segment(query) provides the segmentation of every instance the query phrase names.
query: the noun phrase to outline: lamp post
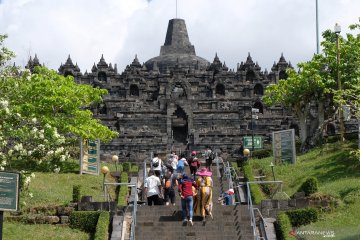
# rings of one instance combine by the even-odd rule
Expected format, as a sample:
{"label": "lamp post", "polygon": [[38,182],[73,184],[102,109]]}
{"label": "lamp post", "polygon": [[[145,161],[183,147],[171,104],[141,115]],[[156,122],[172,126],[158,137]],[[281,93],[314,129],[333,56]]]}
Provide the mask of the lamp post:
{"label": "lamp post", "polygon": [[103,191],[105,189],[104,186],[106,174],[109,172],[109,168],[107,166],[103,166],[101,169],[101,173],[103,173]]}
{"label": "lamp post", "polygon": [[114,162],[116,170],[116,173],[118,171],[117,166],[118,159],[119,159],[117,155],[113,155],[112,157],[112,161]]}
{"label": "lamp post", "polygon": [[[334,27],[334,31],[336,35],[336,51],[337,55],[336,59],[337,71],[337,80],[338,90],[341,91],[342,89],[342,87],[340,75],[340,52],[339,50],[340,46],[339,41],[339,37],[341,30],[341,26],[336,23]],[[341,106],[339,108],[339,113],[340,117],[339,121],[340,127],[340,135],[341,141],[344,141],[344,121],[343,110]]]}
{"label": "lamp post", "polygon": [[243,150],[244,160],[245,163],[248,159],[249,153],[250,155],[250,150],[246,148],[246,149]]}
{"label": "lamp post", "polygon": [[259,109],[255,108],[251,108],[251,123],[252,139],[252,152],[254,152],[254,123],[253,119],[258,119],[258,115],[255,114],[259,112]]}
{"label": "lamp post", "polygon": [[271,162],[270,166],[272,170],[273,180],[276,181],[275,177],[274,168],[275,164],[274,166],[273,162]]}

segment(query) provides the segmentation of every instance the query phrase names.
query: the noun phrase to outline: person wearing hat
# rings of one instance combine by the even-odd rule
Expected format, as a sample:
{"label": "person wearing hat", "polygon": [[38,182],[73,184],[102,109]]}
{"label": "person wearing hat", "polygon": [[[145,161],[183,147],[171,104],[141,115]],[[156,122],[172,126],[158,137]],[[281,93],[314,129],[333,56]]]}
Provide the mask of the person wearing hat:
{"label": "person wearing hat", "polygon": [[195,180],[196,174],[196,173],[198,169],[200,166],[200,162],[198,158],[196,157],[197,153],[196,151],[192,151],[191,156],[188,160],[189,165],[190,169],[190,172],[191,174],[194,178]]}
{"label": "person wearing hat", "polygon": [[[188,220],[190,226],[193,226],[192,217],[193,219],[193,187],[198,188],[195,182],[189,177],[185,174],[184,173],[178,187],[179,195],[181,196],[182,216],[183,221],[184,225]],[[189,217],[189,220],[186,218]]]}
{"label": "person wearing hat", "polygon": [[194,210],[195,214],[200,215],[203,219],[204,223],[206,219],[206,216],[211,216],[209,217],[213,218],[212,211],[213,203],[212,198],[212,194],[213,182],[211,177],[213,173],[206,168],[202,168],[202,169],[196,173],[199,177],[197,181],[197,184],[199,184],[199,189],[198,194],[196,197],[196,202],[194,206]]}

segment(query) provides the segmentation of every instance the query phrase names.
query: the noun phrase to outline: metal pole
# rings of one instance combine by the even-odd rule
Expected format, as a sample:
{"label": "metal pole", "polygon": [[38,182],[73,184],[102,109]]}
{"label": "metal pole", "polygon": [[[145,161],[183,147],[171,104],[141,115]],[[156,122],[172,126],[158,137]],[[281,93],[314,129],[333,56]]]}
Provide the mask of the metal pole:
{"label": "metal pole", "polygon": [[317,53],[318,55],[320,50],[319,39],[319,23],[318,19],[319,21],[318,16],[318,0],[316,0],[316,41]]}
{"label": "metal pole", "polygon": [[[342,91],[342,87],[340,75],[340,54],[339,47],[340,49],[339,42],[339,36],[340,32],[339,32],[337,33],[336,34],[336,41],[337,59],[336,57],[337,63],[337,78],[338,90]],[[344,141],[344,119],[342,106],[340,104],[339,108],[340,120],[339,118],[340,130],[340,136],[341,140],[339,141]]]}
{"label": "metal pole", "polygon": [[275,176],[274,170],[274,166],[271,166],[272,170],[272,173],[274,181],[276,181]]}
{"label": "metal pole", "polygon": [[2,232],[3,228],[3,211],[0,211],[0,240],[2,240],[2,234],[3,230]]}
{"label": "metal pole", "polygon": [[250,154],[253,154],[254,150],[254,131],[253,118],[252,107],[251,109],[251,124],[252,138],[252,153]]}

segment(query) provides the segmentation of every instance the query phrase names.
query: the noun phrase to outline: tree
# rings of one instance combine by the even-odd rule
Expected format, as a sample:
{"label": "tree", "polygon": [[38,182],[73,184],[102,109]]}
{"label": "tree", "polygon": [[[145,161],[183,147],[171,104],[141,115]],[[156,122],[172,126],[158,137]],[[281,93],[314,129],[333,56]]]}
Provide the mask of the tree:
{"label": "tree", "polygon": [[285,80],[281,80],[276,84],[271,84],[266,88],[263,100],[266,104],[271,106],[273,105],[280,104],[290,111],[299,119],[300,137],[303,144],[307,138],[307,120],[310,108],[310,103],[313,99],[318,100],[322,97],[325,90],[325,85],[319,71],[318,70],[322,63],[316,55],[312,60],[313,61],[297,64],[301,70],[298,74],[294,69],[287,69],[288,78]]}
{"label": "tree", "polygon": [[[338,67],[337,60],[336,36],[334,32],[328,30],[323,33],[324,40],[321,44],[323,48],[322,54],[316,55],[308,62],[297,64],[300,69],[298,73],[291,69],[288,70],[289,79],[285,80],[280,80],[278,85],[270,85],[265,89],[264,102],[269,105],[279,104],[294,112],[299,120],[301,141],[304,143],[307,137],[306,127],[307,128],[306,120],[309,118],[309,106],[310,101],[316,101],[318,106],[318,124],[321,130],[328,121],[333,120],[332,113],[337,111],[344,104],[350,105],[359,114],[360,62],[360,35],[346,34],[346,38],[339,36],[340,48],[339,48],[341,60]],[[360,23],[350,25],[350,30],[360,30]],[[342,89],[338,89],[337,78],[338,69],[340,72],[340,80],[342,85]],[[326,101],[328,113],[324,112],[324,107]],[[335,106],[335,111],[331,108]],[[328,119],[324,118],[325,114]]]}
{"label": "tree", "polygon": [[34,74],[27,70],[21,70],[17,67],[5,64],[15,55],[2,45],[6,36],[0,36],[0,128],[0,169],[9,168],[16,169],[19,162],[27,162],[29,166],[43,163],[47,170],[55,170],[70,156],[64,147],[67,139],[74,138],[100,139],[107,142],[119,134],[111,130],[92,117],[92,112],[87,108],[102,101],[102,95],[108,94],[106,90],[93,88],[87,85],[80,85],[75,83],[73,77],[65,77],[43,67],[36,68]]}

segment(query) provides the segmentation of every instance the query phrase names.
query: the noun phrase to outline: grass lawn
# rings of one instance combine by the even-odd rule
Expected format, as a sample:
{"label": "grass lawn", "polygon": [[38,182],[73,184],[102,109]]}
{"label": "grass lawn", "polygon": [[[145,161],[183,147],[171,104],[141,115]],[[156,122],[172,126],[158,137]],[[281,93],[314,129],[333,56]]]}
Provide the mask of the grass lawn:
{"label": "grass lawn", "polygon": [[[328,231],[335,231],[335,239],[360,239],[360,161],[356,159],[349,157],[349,152],[357,147],[357,143],[348,143],[342,144],[336,143],[334,144],[328,144],[321,148],[316,149],[306,154],[297,157],[297,163],[294,165],[282,165],[274,167],[276,180],[282,180],[284,183],[284,191],[290,196],[297,190],[305,179],[309,177],[316,177],[319,181],[319,191],[330,195],[338,199],[341,205],[332,212],[321,214],[321,219],[317,222],[301,228],[301,230]],[[249,160],[254,169],[264,169],[267,180],[272,180],[272,174],[270,164],[273,158],[265,158],[267,159]],[[323,239],[323,236],[311,236],[306,239]]]}
{"label": "grass lawn", "polygon": [[[93,201],[104,201],[103,188],[102,190],[103,174],[97,175],[83,174],[82,176],[75,168],[75,171],[68,173],[47,173],[35,172],[35,178],[30,182],[29,190],[33,195],[32,199],[28,196],[20,197],[20,203],[26,202],[26,205],[21,204],[22,206],[21,211],[26,211],[26,208],[52,205],[53,206],[65,205],[72,201],[72,197],[73,185],[81,185],[81,196],[87,195],[92,196]],[[3,226],[3,240],[16,240],[20,239],[29,240],[46,240],[53,239],[66,240],[77,239],[75,240],[89,239],[90,235],[84,232],[61,225],[39,224],[25,224],[13,222],[8,222],[4,221]],[[108,173],[106,176],[106,181],[113,182],[114,180]],[[109,167],[110,171],[115,171],[113,164],[105,164]],[[113,188],[110,194],[115,197],[115,187],[111,187]],[[5,212],[4,217],[10,213]]]}
{"label": "grass lawn", "polygon": [[14,223],[4,222],[3,227],[3,240],[21,240],[19,239],[27,240],[50,240],[48,239],[57,240],[87,240],[91,237],[87,233],[74,229],[72,229],[66,226],[45,224],[29,225],[18,223]]}

